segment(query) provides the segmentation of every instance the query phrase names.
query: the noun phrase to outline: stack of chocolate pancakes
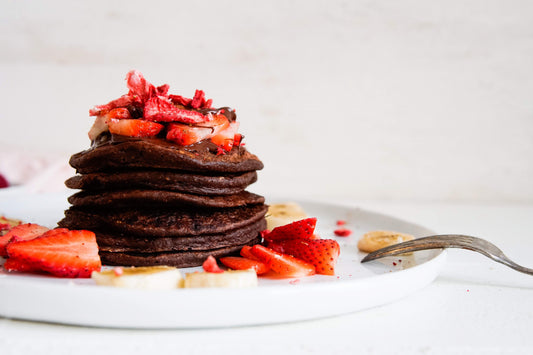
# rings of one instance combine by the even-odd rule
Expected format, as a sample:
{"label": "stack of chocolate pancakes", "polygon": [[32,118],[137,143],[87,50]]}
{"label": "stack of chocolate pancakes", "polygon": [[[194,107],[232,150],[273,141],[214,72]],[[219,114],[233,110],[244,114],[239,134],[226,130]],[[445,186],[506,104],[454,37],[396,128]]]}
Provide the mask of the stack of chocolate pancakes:
{"label": "stack of chocolate pancakes", "polygon": [[242,146],[235,146],[226,154],[217,154],[218,147],[210,141],[203,141],[187,146],[181,146],[160,137],[144,138],[129,137],[103,132],[92,143],[91,148],[71,156],[70,163],[79,173],[65,182],[68,187],[81,190],[68,198],[72,206],[65,213],[65,218],[58,223],[60,227],[75,229],[87,229],[95,232],[103,264],[111,265],[139,266],[162,265],[185,267],[200,265],[210,255],[217,257],[236,253],[245,245],[252,245],[260,242],[260,232],[266,228],[265,216],[267,209],[263,197],[246,191],[247,187],[258,179],[256,171],[263,168],[262,162]]}

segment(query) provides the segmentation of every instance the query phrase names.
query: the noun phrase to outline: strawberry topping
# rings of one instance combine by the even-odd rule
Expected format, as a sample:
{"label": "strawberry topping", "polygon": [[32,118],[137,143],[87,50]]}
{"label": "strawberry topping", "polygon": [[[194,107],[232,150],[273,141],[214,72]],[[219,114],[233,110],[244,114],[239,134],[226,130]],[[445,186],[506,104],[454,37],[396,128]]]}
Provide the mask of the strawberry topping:
{"label": "strawberry topping", "polygon": [[151,137],[155,136],[162,130],[164,126],[158,123],[137,119],[109,119],[107,123],[110,133],[121,135],[135,137]]}
{"label": "strawberry topping", "polygon": [[[212,108],[212,99],[206,99],[204,91],[196,90],[193,99],[177,95],[168,94],[170,85],[166,84],[156,87],[146,80],[140,72],[133,70],[127,74],[126,78],[128,93],[106,104],[96,106],[89,111],[90,116],[98,116],[88,135],[92,141],[100,134],[108,130],[113,134],[137,137],[149,137],[157,135],[160,131],[165,130],[167,139],[181,145],[190,145],[202,140],[211,138],[212,142],[227,152],[231,150],[234,145],[241,146],[242,136],[237,133],[238,125],[235,121],[232,109],[231,125],[227,119],[223,128],[217,130],[211,129],[218,125],[211,122],[215,116],[223,116],[224,109],[218,111]],[[160,129],[153,125],[146,129],[146,124],[123,123],[118,126],[112,119],[133,119],[162,125]],[[210,131],[203,128],[210,127]],[[225,153],[219,150],[220,154]]]}
{"label": "strawberry topping", "polygon": [[176,107],[167,97],[155,96],[146,101],[144,108],[144,118],[149,121],[170,122],[178,122],[195,124],[205,122],[209,120],[209,117],[197,111],[183,109]]}

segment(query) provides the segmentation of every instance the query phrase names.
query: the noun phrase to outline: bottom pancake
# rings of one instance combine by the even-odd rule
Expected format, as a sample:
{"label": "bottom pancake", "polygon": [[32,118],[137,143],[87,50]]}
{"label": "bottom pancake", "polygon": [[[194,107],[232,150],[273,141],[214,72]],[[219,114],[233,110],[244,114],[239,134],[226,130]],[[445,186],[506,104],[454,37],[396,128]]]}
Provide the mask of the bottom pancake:
{"label": "bottom pancake", "polygon": [[217,258],[230,255],[237,254],[244,245],[254,245],[260,243],[262,237],[258,237],[245,244],[228,247],[209,250],[197,251],[154,253],[138,253],[116,252],[108,252],[100,250],[100,257],[104,265],[127,266],[145,266],[164,265],[178,267],[178,268],[200,266],[209,255]]}

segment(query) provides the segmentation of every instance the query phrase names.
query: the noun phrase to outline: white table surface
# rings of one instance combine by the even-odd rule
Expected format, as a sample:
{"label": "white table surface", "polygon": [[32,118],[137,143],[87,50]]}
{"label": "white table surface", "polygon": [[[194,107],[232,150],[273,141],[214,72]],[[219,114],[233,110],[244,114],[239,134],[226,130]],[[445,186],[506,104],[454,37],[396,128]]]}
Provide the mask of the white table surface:
{"label": "white table surface", "polygon": [[[0,318],[0,354],[92,354],[96,353],[133,354],[157,353],[190,354],[214,353],[219,354],[315,353],[328,354],[533,354],[533,277],[516,272],[473,252],[453,249],[449,250],[446,264],[439,277],[431,285],[412,295],[397,302],[357,313],[324,319],[287,324],[221,329],[189,330],[134,330],[90,328],[20,321]],[[463,233],[482,237],[495,243],[509,256],[519,263],[533,268],[533,205],[490,205],[363,201],[339,201],[402,218],[431,228],[440,233]]]}

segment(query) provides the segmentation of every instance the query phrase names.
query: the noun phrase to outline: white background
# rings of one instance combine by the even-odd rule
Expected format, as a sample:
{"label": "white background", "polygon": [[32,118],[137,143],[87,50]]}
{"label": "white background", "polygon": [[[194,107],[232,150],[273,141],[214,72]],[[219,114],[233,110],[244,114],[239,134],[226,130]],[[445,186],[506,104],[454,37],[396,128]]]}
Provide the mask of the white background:
{"label": "white background", "polygon": [[129,69],[138,69],[155,84],[169,83],[172,93],[192,96],[196,88],[205,90],[216,106],[235,106],[249,149],[261,158],[266,165],[255,188],[257,192],[352,199],[400,199],[461,202],[533,202],[533,1],[260,1],[66,1],[0,1],[0,161],[22,152],[65,160],[70,154],[89,147],[87,132],[92,123],[87,109],[127,93],[123,78]]}

